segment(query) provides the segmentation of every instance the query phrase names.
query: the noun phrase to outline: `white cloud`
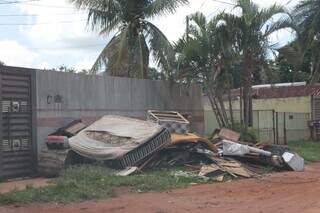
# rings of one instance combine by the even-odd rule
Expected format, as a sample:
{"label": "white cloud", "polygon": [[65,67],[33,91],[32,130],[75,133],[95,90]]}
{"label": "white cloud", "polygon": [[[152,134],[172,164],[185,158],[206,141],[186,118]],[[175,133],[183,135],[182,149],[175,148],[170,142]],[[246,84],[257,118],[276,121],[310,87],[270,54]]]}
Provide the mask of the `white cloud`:
{"label": "white cloud", "polygon": [[[67,65],[82,69],[83,68],[90,68],[102,47],[96,44],[104,43],[102,38],[98,36],[98,32],[90,32],[90,29],[86,29],[86,22],[81,22],[81,20],[85,20],[87,15],[83,11],[79,11],[72,6],[67,0],[42,0],[38,2],[32,2],[28,4],[17,4],[16,6],[22,13],[36,15],[36,17],[30,17],[24,21],[36,25],[28,26],[24,26],[19,28],[22,33],[26,35],[32,42],[30,45],[39,49],[32,53],[36,55],[41,55],[41,59],[46,62],[42,64],[38,61],[34,61],[36,57],[33,60],[29,59],[23,59],[29,62],[30,65],[38,67],[43,65],[48,66],[55,67],[63,63]],[[169,40],[174,41],[178,39],[184,32],[185,28],[185,16],[200,10],[209,18],[222,11],[232,11],[234,6],[211,0],[190,0],[189,6],[178,8],[175,14],[151,20],[157,26],[162,30]],[[264,7],[270,6],[276,2],[281,5],[285,5],[290,0],[269,0],[267,1],[255,0],[253,1]],[[54,63],[50,58],[63,58],[63,61],[57,60]],[[291,0],[290,5],[295,4],[299,0]],[[233,3],[236,1],[230,0],[224,0],[224,2]],[[80,48],[73,49],[68,47],[78,47]],[[65,24],[60,22],[67,22],[72,22]],[[42,24],[44,23],[53,23],[51,24]],[[88,48],[91,44],[92,48]],[[66,64],[68,57],[69,61]],[[82,48],[80,46],[87,46]],[[44,5],[50,5],[47,7]]]}
{"label": "white cloud", "polygon": [[[164,33],[168,38],[169,40],[174,41],[178,39],[184,33],[185,27],[185,18],[186,16],[196,12],[199,10],[207,16],[207,18],[212,18],[216,14],[223,11],[228,12],[237,13],[239,12],[234,6],[235,1],[231,0],[224,0],[225,3],[209,0],[190,0],[190,4],[187,6],[178,9],[176,13],[172,15],[169,15],[165,17],[158,18],[153,21]],[[283,5],[290,8],[298,2],[298,0],[267,0],[269,1],[254,0],[253,2],[257,3],[260,7],[267,7],[271,6],[276,3],[280,5]],[[291,4],[286,4],[289,2]]]}
{"label": "white cloud", "polygon": [[41,63],[34,68],[41,69],[50,69],[51,68],[48,62],[43,62]]}
{"label": "white cloud", "polygon": [[89,57],[91,58],[84,58],[76,63],[74,66],[75,69],[80,71],[84,69],[90,69],[92,66],[95,60],[95,58],[93,57]]}
{"label": "white cloud", "polygon": [[[92,65],[94,60],[98,55],[103,46],[105,38],[101,38],[96,32],[90,32],[86,26],[86,22],[87,14],[74,8],[72,5],[65,0],[54,1],[50,0],[43,0],[39,2],[33,2],[29,4],[19,4],[15,6],[25,14],[37,15],[35,17],[31,17],[24,21],[33,25],[20,27],[19,29],[21,33],[27,35],[31,42],[31,45],[36,48],[36,52],[40,54],[43,58],[46,57],[46,68],[51,65],[51,67],[57,67],[58,65],[65,64],[69,66],[76,64],[87,67]],[[39,62],[33,65],[39,67]],[[70,23],[63,23],[65,22],[72,22]],[[60,57],[63,60],[59,60]]]}
{"label": "white cloud", "polygon": [[0,51],[0,60],[4,62],[6,65],[17,66],[29,67],[33,66],[36,61],[39,57],[40,56],[36,53],[26,48],[14,40],[1,40],[0,43],[0,49],[3,51]]}
{"label": "white cloud", "polygon": [[[28,14],[38,15],[28,20],[31,23],[35,23],[35,25],[22,27],[23,32],[27,33],[32,39],[37,40],[41,39],[42,41],[51,42],[59,41],[65,38],[70,38],[85,37],[92,36],[86,30],[85,24],[86,16],[83,12],[80,12],[73,8],[73,6],[64,1],[42,0],[39,4],[35,3],[25,4],[19,4],[18,6],[21,11]],[[66,22],[73,22],[71,23],[64,23]],[[42,5],[48,5],[47,7]],[[49,23],[51,24],[44,24]]]}

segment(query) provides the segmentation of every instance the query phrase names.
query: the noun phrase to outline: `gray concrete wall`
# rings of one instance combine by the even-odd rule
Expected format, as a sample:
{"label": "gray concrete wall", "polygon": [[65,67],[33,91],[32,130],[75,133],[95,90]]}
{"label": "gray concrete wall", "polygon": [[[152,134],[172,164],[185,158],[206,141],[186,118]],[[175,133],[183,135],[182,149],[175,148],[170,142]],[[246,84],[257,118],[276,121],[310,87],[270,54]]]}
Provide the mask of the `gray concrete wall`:
{"label": "gray concrete wall", "polygon": [[[40,151],[44,144],[44,138],[50,133],[74,119],[80,118],[89,123],[106,114],[116,114],[145,119],[147,109],[168,110],[174,110],[183,113],[188,113],[192,115],[192,129],[202,135],[204,128],[204,121],[203,108],[201,100],[201,91],[200,87],[194,85],[187,89],[177,84],[172,85],[168,82],[113,77],[107,76],[95,76],[79,74],[65,73],[53,71],[42,71],[36,71],[37,97],[37,134],[38,150]],[[61,96],[61,102],[54,100]]]}

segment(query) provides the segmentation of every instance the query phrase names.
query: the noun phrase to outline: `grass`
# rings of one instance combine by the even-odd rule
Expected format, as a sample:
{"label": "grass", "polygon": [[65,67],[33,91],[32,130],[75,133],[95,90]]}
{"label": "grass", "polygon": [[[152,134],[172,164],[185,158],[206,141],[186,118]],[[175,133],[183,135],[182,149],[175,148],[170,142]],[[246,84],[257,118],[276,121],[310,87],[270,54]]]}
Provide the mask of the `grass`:
{"label": "grass", "polygon": [[127,187],[132,190],[144,192],[151,191],[164,191],[175,188],[185,187],[193,183],[204,183],[205,180],[194,177],[177,177],[173,174],[180,168],[170,169],[162,169],[125,177],[114,176],[108,169],[98,166],[80,166],[68,169],[62,176],[52,181],[55,183],[52,185],[41,188],[35,188],[29,185],[24,191],[14,191],[3,194],[0,194],[0,204],[26,203],[35,202],[47,202],[66,203],[94,199],[100,199],[116,196],[116,189],[120,187]]}
{"label": "grass", "polygon": [[293,151],[296,152],[304,158],[307,163],[320,161],[320,142],[304,141],[294,141],[288,143],[288,147]]}
{"label": "grass", "polygon": [[[73,167],[65,171],[63,175],[57,179],[53,179],[53,184],[42,188],[35,188],[29,185],[25,190],[19,191],[15,190],[4,194],[0,194],[0,204],[4,205],[8,204],[19,203],[44,202],[66,203],[94,199],[101,199],[116,196],[117,189],[124,187],[134,191],[144,192],[153,191],[164,191],[176,188],[180,188],[188,186],[193,183],[203,183],[208,182],[195,176],[183,175],[187,173],[182,172],[180,176],[176,176],[177,172],[183,170],[183,168],[166,168],[150,171],[135,175],[124,177],[115,176],[112,171],[97,165],[82,165],[84,166]],[[297,141],[288,143],[290,150],[297,152],[304,158],[306,162],[313,162],[320,161],[320,142],[302,141]],[[268,173],[271,168],[266,168],[266,173]]]}

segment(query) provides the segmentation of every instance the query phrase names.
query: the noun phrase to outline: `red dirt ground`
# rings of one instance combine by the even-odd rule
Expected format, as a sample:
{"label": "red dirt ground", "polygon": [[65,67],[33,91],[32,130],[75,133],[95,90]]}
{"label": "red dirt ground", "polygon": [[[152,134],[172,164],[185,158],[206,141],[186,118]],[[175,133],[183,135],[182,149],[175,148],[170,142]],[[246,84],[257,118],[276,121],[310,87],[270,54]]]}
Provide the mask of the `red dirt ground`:
{"label": "red dirt ground", "polygon": [[193,186],[185,189],[180,189],[162,193],[145,193],[139,194],[127,193],[120,195],[116,198],[98,201],[89,201],[65,205],[47,204],[37,204],[18,206],[8,206],[0,207],[0,213],[79,213],[122,212],[134,213],[135,212],[169,213],[174,212],[221,212],[244,213],[285,213],[289,212],[294,213],[320,213],[320,163],[316,163],[307,166],[306,171],[301,173],[291,172],[276,173],[268,175],[261,179],[248,179],[224,183]]}
{"label": "red dirt ground", "polygon": [[31,179],[19,180],[11,181],[3,183],[0,184],[0,193],[4,193],[9,192],[16,189],[17,190],[21,190],[25,189],[28,185],[32,185],[34,187],[41,187],[49,185],[49,179],[41,178],[34,178],[36,179]]}

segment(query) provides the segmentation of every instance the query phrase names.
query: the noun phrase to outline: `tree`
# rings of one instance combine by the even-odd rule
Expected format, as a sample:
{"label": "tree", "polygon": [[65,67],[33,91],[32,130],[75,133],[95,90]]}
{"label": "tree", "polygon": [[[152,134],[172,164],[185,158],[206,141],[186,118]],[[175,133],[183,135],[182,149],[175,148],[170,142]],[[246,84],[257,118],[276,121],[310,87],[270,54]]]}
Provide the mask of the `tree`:
{"label": "tree", "polygon": [[0,61],[0,66],[4,66],[6,64],[4,62]]}
{"label": "tree", "polygon": [[287,18],[282,18],[275,22],[272,19],[275,15],[280,14],[285,12],[281,6],[275,5],[269,8],[261,9],[254,3],[250,0],[238,0],[236,3],[236,7],[241,9],[241,15],[227,14],[223,14],[221,18],[229,28],[236,29],[235,35],[236,37],[234,47],[240,53],[241,77],[243,105],[243,120],[246,128],[252,125],[252,102],[251,91],[253,71],[258,67],[263,67],[268,68],[266,62],[268,51],[272,47],[269,41],[269,36],[280,29],[288,27]]}
{"label": "tree", "polygon": [[[225,91],[231,88],[230,73],[228,73],[228,69],[231,63],[232,57],[232,49],[229,44],[228,39],[230,34],[226,34],[224,26],[219,26],[218,19],[214,18],[208,22],[204,15],[198,12],[187,17],[187,24],[186,31],[183,37],[175,44],[175,48],[178,54],[177,64],[179,64],[178,73],[178,78],[181,82],[189,84],[192,83],[197,83],[202,85],[205,92],[210,101],[213,110],[215,114],[220,127],[231,127],[231,125],[223,102],[223,98]],[[231,122],[233,117],[231,113]]]}
{"label": "tree", "polygon": [[305,81],[309,81],[311,72],[311,65],[310,67],[311,62],[310,51],[306,51],[305,53],[298,51],[293,47],[287,47],[292,45],[296,47],[295,41],[291,42],[293,43],[287,45],[279,50],[279,53],[275,60],[275,61],[277,68],[276,72],[277,78],[276,82],[283,83],[290,82]]}
{"label": "tree", "polygon": [[88,19],[88,24],[90,24],[93,30],[99,31],[101,36],[109,36],[113,31],[117,31],[113,37],[100,54],[93,66],[91,72],[96,73],[102,66],[108,66],[109,75],[142,78],[147,78],[149,65],[149,53],[152,53],[157,64],[162,70],[166,71],[170,70],[168,59],[168,55],[172,54],[173,49],[170,43],[164,34],[154,25],[148,19],[175,12],[176,8],[189,2],[187,0],[101,0],[69,0],[79,8],[85,9],[89,10]]}
{"label": "tree", "polygon": [[76,69],[72,67],[68,67],[65,65],[61,65],[57,67],[56,70],[62,72],[76,73]]}
{"label": "tree", "polygon": [[148,75],[148,79],[153,80],[165,80],[166,78],[163,73],[159,71],[155,68],[151,67],[149,67]]}
{"label": "tree", "polygon": [[73,67],[69,67],[65,65],[61,65],[56,68],[53,68],[54,71],[64,72],[71,73],[85,74],[89,74],[89,70],[84,69],[78,70]]}
{"label": "tree", "polygon": [[309,49],[311,53],[311,67],[312,75],[310,83],[314,83],[319,82],[320,78],[320,33],[320,0],[304,0],[298,4],[293,12],[294,17],[297,21],[298,25],[302,30],[302,34],[306,41],[303,47],[305,49]]}

